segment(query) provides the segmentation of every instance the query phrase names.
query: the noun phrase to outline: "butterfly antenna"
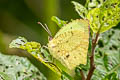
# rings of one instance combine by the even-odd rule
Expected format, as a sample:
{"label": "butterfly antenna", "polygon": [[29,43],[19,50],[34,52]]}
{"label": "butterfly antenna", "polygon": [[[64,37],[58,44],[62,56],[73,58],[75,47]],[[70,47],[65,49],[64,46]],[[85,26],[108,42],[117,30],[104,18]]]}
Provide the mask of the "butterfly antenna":
{"label": "butterfly antenna", "polygon": [[49,35],[52,36],[50,30],[49,32],[48,26],[47,28],[45,24],[45,26],[40,22],[37,23],[40,24]]}
{"label": "butterfly antenna", "polygon": [[50,32],[50,30],[46,24],[45,25],[45,26],[49,33],[52,38],[51,30]]}

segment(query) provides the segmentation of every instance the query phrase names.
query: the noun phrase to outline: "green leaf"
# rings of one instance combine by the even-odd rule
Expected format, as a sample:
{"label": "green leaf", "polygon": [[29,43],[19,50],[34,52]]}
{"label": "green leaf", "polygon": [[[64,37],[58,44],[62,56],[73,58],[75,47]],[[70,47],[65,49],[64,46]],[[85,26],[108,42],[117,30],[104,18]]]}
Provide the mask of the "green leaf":
{"label": "green leaf", "polygon": [[64,26],[66,23],[67,25],[67,21],[61,20],[57,17],[56,16],[52,16],[51,20],[55,22],[60,28]]}
{"label": "green leaf", "polygon": [[109,70],[108,65],[109,67],[108,63],[109,65],[108,56],[107,54],[104,54],[103,61],[104,61],[104,65],[107,70]]}
{"label": "green leaf", "polygon": [[[61,73],[59,69],[52,63],[50,63],[52,62],[47,60],[46,62],[46,59],[48,58],[45,58],[47,54],[45,50],[41,50],[41,45],[39,44],[41,43],[33,42],[27,42],[27,40],[25,38],[21,37],[18,38],[14,40],[10,43],[10,48],[19,48],[25,50],[29,53],[40,62],[41,65],[41,63],[45,65],[44,66],[48,67],[50,70],[48,71],[52,73],[50,75],[53,77],[48,76],[50,77],[50,80],[55,78],[60,79],[61,75]],[[42,51],[43,54],[41,54],[41,51]],[[46,53],[44,55],[43,51],[44,52]],[[47,74],[46,74],[44,75],[49,75]]]}
{"label": "green leaf", "polygon": [[[120,30],[118,29],[115,30],[113,29],[110,30],[102,34],[101,34],[100,38],[101,36],[102,38],[101,37],[98,43],[98,46],[96,47],[95,60],[95,64],[97,65],[93,76],[92,79],[92,80],[96,80],[98,79],[103,80],[101,79],[111,80],[115,80],[119,79],[118,80],[120,79],[120,44],[119,46],[120,42],[120,36],[119,38]],[[116,78],[118,79],[109,79],[108,77],[106,79],[106,75],[107,76],[111,77],[112,78],[111,74],[112,74],[114,73],[116,74]]]}
{"label": "green leaf", "polygon": [[19,56],[14,56],[4,55],[0,53],[0,77],[4,78],[2,79],[5,80],[24,80],[28,79],[29,80],[33,79],[36,80],[36,79],[43,80],[47,80],[43,74],[33,65],[31,64],[27,58],[17,57]]}
{"label": "green leaf", "polygon": [[106,1],[104,0],[86,0],[86,5],[85,5],[88,10],[91,10],[95,8],[99,8],[103,3],[104,2]]}
{"label": "green leaf", "polygon": [[94,32],[96,33],[98,30],[100,26],[99,18],[100,10],[99,8],[95,8],[93,9],[88,13],[87,17],[88,21],[89,19],[90,27],[93,31]]}
{"label": "green leaf", "polygon": [[95,8],[91,10],[90,10],[87,16],[87,18],[90,22],[90,25],[92,26],[90,26],[93,31],[93,32],[97,33],[99,31],[101,33],[106,31],[113,27],[115,27],[120,21],[120,16],[119,18],[120,14],[120,1],[118,0],[106,0],[99,8]]}
{"label": "green leaf", "polygon": [[117,78],[117,74],[115,72],[110,74],[106,76],[105,77],[105,78],[101,80],[120,80]]}
{"label": "green leaf", "polygon": [[0,72],[0,80],[13,80],[9,77],[10,76],[2,72]]}
{"label": "green leaf", "polygon": [[61,80],[73,80],[73,78],[67,74],[67,73],[63,71],[62,73]]}
{"label": "green leaf", "polygon": [[12,41],[9,45],[9,48],[20,48],[20,46],[26,44],[27,42],[27,40],[23,37],[18,37],[17,39]]}
{"label": "green leaf", "polygon": [[84,19],[85,19],[88,12],[86,8],[82,5],[77,2],[73,1],[72,0],[73,5],[74,3],[75,9],[80,16],[81,17]]}
{"label": "green leaf", "polygon": [[46,49],[42,48],[41,49],[41,53],[45,59],[47,61],[53,62],[52,61],[52,57],[48,52]]}

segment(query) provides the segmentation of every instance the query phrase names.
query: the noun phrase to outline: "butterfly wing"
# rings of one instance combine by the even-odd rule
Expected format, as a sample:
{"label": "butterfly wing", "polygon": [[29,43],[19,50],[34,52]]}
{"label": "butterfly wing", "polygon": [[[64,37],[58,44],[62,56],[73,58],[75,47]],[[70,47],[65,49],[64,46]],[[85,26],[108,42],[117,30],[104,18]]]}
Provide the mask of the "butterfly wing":
{"label": "butterfly wing", "polygon": [[70,23],[61,28],[60,30],[50,42],[49,40],[48,47],[50,52],[53,56],[53,57],[57,59],[64,65],[70,69],[74,69],[77,65],[82,64],[86,64],[87,59],[87,55],[89,40],[89,31],[88,27],[89,25],[87,20],[75,20]]}

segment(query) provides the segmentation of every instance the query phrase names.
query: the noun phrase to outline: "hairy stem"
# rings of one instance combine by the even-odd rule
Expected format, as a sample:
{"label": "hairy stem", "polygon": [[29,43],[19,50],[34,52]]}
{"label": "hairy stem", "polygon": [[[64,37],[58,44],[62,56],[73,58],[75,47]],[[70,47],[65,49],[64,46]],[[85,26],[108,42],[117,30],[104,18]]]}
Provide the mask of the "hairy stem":
{"label": "hairy stem", "polygon": [[92,41],[92,50],[90,58],[90,69],[88,73],[87,78],[86,80],[90,80],[92,76],[95,69],[94,58],[94,53],[96,45],[98,38],[99,34],[99,30],[96,34],[95,40],[94,38]]}

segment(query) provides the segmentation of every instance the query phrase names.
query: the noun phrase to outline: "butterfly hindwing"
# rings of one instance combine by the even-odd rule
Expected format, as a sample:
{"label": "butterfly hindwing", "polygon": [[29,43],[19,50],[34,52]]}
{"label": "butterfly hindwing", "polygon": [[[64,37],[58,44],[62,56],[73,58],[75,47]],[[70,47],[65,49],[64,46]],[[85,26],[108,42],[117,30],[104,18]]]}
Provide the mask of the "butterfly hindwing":
{"label": "butterfly hindwing", "polygon": [[70,69],[74,69],[77,65],[82,64],[86,64],[87,58],[88,45],[89,41],[89,32],[88,27],[89,25],[87,20],[76,20],[72,21],[71,23],[69,23],[60,29],[53,39],[50,42],[49,40],[48,47],[50,52],[53,57],[57,59],[65,66]]}

